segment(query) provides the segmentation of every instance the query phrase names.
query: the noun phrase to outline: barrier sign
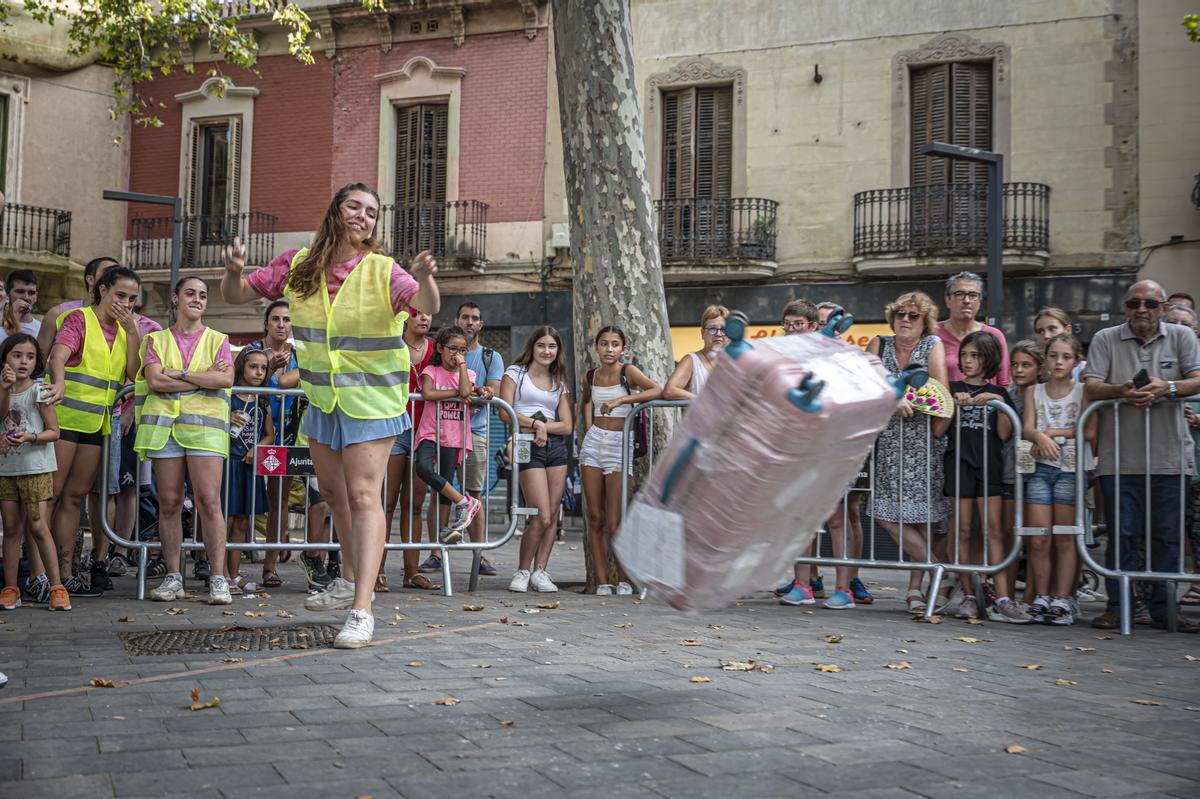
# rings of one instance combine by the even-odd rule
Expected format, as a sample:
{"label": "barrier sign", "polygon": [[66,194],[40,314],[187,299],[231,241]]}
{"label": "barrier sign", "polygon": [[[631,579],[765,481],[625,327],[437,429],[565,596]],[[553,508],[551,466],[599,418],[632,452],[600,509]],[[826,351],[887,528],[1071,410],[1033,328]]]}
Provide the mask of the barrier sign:
{"label": "barrier sign", "polygon": [[309,448],[301,446],[284,446],[260,445],[256,447],[255,462],[255,473],[260,476],[310,476],[315,474]]}

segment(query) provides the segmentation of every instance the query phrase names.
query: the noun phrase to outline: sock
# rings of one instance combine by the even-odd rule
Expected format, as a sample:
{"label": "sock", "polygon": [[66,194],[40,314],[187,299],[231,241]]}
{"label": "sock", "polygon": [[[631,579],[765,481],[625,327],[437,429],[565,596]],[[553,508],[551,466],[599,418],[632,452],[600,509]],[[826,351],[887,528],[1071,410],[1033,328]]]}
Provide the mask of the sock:
{"label": "sock", "polygon": [[468,505],[469,501],[465,494],[460,501],[456,503],[456,507],[464,507]]}
{"label": "sock", "polygon": [[997,605],[1006,605],[1011,601],[1009,597],[998,597],[995,603]]}

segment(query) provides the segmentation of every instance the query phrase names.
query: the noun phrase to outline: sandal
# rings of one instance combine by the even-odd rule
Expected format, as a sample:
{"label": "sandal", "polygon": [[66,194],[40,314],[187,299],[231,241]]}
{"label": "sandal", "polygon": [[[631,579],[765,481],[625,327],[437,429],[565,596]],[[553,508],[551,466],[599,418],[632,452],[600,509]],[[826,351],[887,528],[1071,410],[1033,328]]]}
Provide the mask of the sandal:
{"label": "sandal", "polygon": [[1196,606],[1200,605],[1200,587],[1192,587],[1180,598],[1179,603],[1180,605],[1189,606]]}
{"label": "sandal", "polygon": [[924,595],[919,589],[909,589],[906,595],[906,601],[909,612],[913,614],[924,614],[927,608]]}
{"label": "sandal", "polygon": [[432,582],[423,575],[419,574],[413,577],[404,579],[404,587],[419,590],[440,590],[441,586]]}
{"label": "sandal", "polygon": [[248,579],[243,575],[239,574],[229,581],[229,590],[231,595],[239,595],[243,593]]}
{"label": "sandal", "polygon": [[390,591],[386,574],[378,574],[374,586],[374,591],[377,593],[386,593]]}
{"label": "sandal", "polygon": [[282,586],[282,581],[276,571],[264,571],[261,586],[267,588],[276,588]]}

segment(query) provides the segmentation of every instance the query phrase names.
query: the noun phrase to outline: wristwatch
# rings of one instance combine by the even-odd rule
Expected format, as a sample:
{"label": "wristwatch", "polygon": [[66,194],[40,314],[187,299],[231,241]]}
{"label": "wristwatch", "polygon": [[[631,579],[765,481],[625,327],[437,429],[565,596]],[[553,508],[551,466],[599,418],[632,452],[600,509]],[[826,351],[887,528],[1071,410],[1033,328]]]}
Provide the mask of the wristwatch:
{"label": "wristwatch", "polygon": [[180,376],[180,380],[186,380],[188,376],[189,372],[186,368],[181,369]]}
{"label": "wristwatch", "polygon": [[1169,398],[1173,400],[1177,398],[1177,389],[1175,381],[1167,381],[1168,393]]}

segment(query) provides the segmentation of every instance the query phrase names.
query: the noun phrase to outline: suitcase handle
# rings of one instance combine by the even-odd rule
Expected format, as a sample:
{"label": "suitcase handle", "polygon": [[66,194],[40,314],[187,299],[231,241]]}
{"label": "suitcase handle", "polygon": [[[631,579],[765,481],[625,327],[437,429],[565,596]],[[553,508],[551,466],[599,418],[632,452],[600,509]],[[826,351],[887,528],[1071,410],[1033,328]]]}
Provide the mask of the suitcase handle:
{"label": "suitcase handle", "polygon": [[729,342],[724,349],[727,354],[736,359],[744,352],[752,348],[750,344],[746,342],[744,336],[749,317],[739,311],[734,311],[729,316],[726,322],[726,335]]}
{"label": "suitcase handle", "polygon": [[824,335],[831,338],[836,338],[848,331],[855,321],[852,315],[842,312],[834,312],[828,319],[826,324],[820,332]]}
{"label": "suitcase handle", "polygon": [[669,505],[669,497],[676,480],[692,458],[701,443],[698,438],[693,438],[685,447],[668,471],[659,497],[663,505]]}
{"label": "suitcase handle", "polygon": [[917,388],[923,387],[929,381],[929,374],[926,368],[920,367],[908,367],[902,371],[899,375],[891,379],[898,399],[902,397],[908,387]]}
{"label": "suitcase handle", "polygon": [[811,372],[803,378],[798,388],[789,389],[785,397],[802,412],[815,413],[821,410],[822,404],[817,398],[826,385],[825,381],[816,380]]}

